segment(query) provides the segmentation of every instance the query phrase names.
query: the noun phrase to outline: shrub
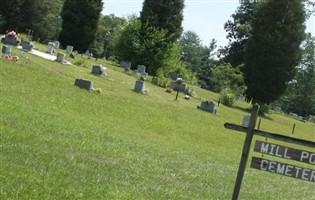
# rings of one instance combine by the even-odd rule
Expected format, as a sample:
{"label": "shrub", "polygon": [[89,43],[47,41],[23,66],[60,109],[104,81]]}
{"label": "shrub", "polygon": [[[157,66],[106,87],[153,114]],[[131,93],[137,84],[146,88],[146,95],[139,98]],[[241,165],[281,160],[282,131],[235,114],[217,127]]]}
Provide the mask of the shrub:
{"label": "shrub", "polygon": [[19,37],[21,40],[22,41],[28,41],[28,35],[23,33],[24,34],[20,34]]}
{"label": "shrub", "polygon": [[230,107],[233,106],[236,100],[236,96],[232,90],[228,88],[224,89],[220,92],[220,101],[222,104]]}
{"label": "shrub", "polygon": [[315,123],[315,116],[311,115],[310,114],[309,120],[310,122]]}
{"label": "shrub", "polygon": [[79,66],[81,66],[87,68],[87,64],[85,60],[84,59],[81,59],[77,60],[75,63],[74,61],[74,65]]}
{"label": "shrub", "polygon": [[263,104],[264,105],[260,105],[259,114],[263,114],[262,115],[269,113],[269,112],[271,109],[271,105]]}

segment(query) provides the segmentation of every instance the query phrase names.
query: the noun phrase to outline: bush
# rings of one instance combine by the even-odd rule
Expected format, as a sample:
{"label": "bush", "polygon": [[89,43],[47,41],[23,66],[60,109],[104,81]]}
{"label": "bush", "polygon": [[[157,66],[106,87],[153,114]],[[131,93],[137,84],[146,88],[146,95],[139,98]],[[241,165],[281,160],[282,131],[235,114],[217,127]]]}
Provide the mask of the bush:
{"label": "bush", "polygon": [[233,106],[236,100],[236,96],[232,90],[228,88],[224,89],[220,92],[220,101],[222,104],[230,107]]}
{"label": "bush", "polygon": [[78,66],[82,66],[83,67],[88,68],[87,63],[84,59],[81,59],[77,60],[75,63],[74,61],[74,65]]}
{"label": "bush", "polygon": [[313,123],[315,123],[315,116],[311,115],[309,117],[309,121]]}
{"label": "bush", "polygon": [[271,105],[263,104],[265,105],[260,105],[259,114],[263,114],[262,115],[269,113],[269,112],[271,109]]}
{"label": "bush", "polygon": [[23,33],[24,34],[20,34],[19,37],[21,40],[22,41],[28,41],[28,35]]}

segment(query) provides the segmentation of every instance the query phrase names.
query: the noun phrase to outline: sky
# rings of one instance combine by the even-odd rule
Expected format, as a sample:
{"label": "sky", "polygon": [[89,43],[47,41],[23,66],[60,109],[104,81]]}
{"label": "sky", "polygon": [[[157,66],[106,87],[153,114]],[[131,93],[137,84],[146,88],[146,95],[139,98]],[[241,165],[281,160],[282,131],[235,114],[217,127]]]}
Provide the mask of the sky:
{"label": "sky", "polygon": [[[231,19],[231,16],[236,10],[239,5],[239,0],[185,0],[184,17],[182,24],[184,31],[193,31],[198,34],[203,44],[208,46],[213,37],[217,42],[218,47],[228,45],[228,40],[226,38],[227,34],[224,29],[224,24],[227,20]],[[127,17],[128,15],[135,14],[140,15],[140,11],[142,10],[143,0],[103,0],[104,4],[103,13],[105,15],[113,14],[119,17]],[[313,14],[306,23],[306,32],[310,32],[315,37],[315,17]]]}

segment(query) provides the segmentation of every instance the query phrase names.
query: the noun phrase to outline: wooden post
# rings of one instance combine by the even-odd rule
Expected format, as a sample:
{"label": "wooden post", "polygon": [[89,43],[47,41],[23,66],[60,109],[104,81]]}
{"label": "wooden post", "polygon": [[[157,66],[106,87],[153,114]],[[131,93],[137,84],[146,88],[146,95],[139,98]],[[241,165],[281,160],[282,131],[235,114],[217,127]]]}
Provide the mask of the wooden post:
{"label": "wooden post", "polygon": [[292,134],[294,134],[296,124],[294,123],[292,131]]}
{"label": "wooden post", "polygon": [[260,130],[261,118],[259,118],[258,127],[257,129]]}
{"label": "wooden post", "polygon": [[250,121],[249,124],[248,129],[243,147],[243,149],[240,163],[236,181],[232,198],[232,200],[238,200],[242,182],[245,171],[249,153],[250,147],[252,140],[256,123],[258,113],[259,109],[259,105],[257,104],[255,104],[251,113]]}
{"label": "wooden post", "polygon": [[176,96],[175,100],[177,101],[179,90],[177,90]]}

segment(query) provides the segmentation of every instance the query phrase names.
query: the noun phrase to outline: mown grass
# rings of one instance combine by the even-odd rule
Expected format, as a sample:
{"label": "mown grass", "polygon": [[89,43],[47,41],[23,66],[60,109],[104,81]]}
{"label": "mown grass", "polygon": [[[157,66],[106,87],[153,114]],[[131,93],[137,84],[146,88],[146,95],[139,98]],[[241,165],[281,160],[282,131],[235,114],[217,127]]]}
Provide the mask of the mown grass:
{"label": "mown grass", "polygon": [[[122,69],[110,63],[99,60],[85,59],[89,66],[99,62],[108,67],[108,77],[102,78],[90,74],[90,68],[67,65],[63,65],[28,54],[32,62],[25,64],[21,61],[14,63],[1,59],[1,84],[0,103],[1,119],[0,156],[1,160],[0,173],[0,199],[211,199],[231,199],[245,134],[223,128],[225,122],[240,124],[247,108],[251,107],[242,101],[237,104],[239,109],[229,108],[222,105],[218,107],[219,113],[215,115],[195,109],[202,99],[209,98],[218,100],[217,94],[194,87],[199,97],[186,101],[180,93],[179,100],[175,102],[175,93],[168,94],[163,88],[146,83],[149,90],[149,95],[143,95],[133,92],[136,77],[122,73]],[[254,170],[247,167],[240,199],[315,199],[313,183]],[[299,122],[284,115],[273,113],[262,119],[260,129],[314,141],[314,126],[308,123]],[[102,90],[102,94],[90,93],[74,86],[74,78],[84,78],[93,80],[94,87]],[[297,123],[295,133],[291,134],[293,123]],[[296,145],[288,145],[297,148],[304,148]]]}

